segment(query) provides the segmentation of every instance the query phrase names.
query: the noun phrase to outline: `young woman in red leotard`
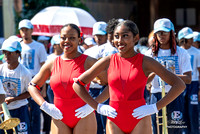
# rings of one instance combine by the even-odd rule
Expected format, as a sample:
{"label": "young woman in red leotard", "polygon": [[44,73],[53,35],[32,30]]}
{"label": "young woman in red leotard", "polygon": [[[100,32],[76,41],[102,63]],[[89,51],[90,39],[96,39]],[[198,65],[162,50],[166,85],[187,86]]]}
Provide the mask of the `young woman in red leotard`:
{"label": "young woman in red leotard", "polygon": [[[63,50],[64,54],[56,59],[46,63],[43,65],[39,73],[34,77],[30,83],[29,87],[29,91],[31,95],[38,105],[40,105],[40,109],[41,109],[51,116],[52,116],[51,132],[54,134],[81,134],[79,133],[88,134],[96,134],[97,128],[96,120],[95,115],[92,108],[88,105],[86,106],[89,111],[88,116],[82,119],[75,116],[75,110],[80,107],[86,104],[74,91],[72,87],[73,83],[73,78],[77,78],[84,72],[92,66],[96,61],[96,60],[90,57],[80,53],[77,51],[77,47],[81,40],[80,35],[80,30],[76,25],[72,24],[67,24],[62,27],[60,35],[61,39],[60,41],[60,45]],[[54,104],[50,104],[45,101],[41,95],[39,89],[45,82],[50,76],[50,85],[54,93]],[[89,89],[89,85],[85,88]]]}
{"label": "young woman in red leotard", "polygon": [[[125,20],[116,26],[114,32],[114,46],[118,49],[119,53],[103,58],[97,62],[88,70],[80,76],[78,78],[73,85],[75,92],[87,103],[101,114],[108,116],[106,128],[106,133],[109,134],[152,134],[151,125],[151,119],[149,115],[157,112],[163,107],[170,103],[173,100],[184,90],[185,86],[184,82],[179,78],[175,75],[167,70],[159,63],[155,60],[149,57],[143,55],[134,51],[133,47],[137,42],[139,38],[139,32],[137,27],[135,23],[129,20]],[[169,92],[163,99],[156,103],[151,105],[145,105],[144,94],[144,90],[148,77],[151,72],[155,72],[159,76],[166,82],[172,86],[171,90]],[[102,94],[98,96],[95,100],[91,98],[85,89],[83,85],[88,83],[102,71],[106,70],[108,74],[108,88],[106,88]],[[76,112],[80,115],[88,112],[86,109],[79,108]],[[108,105],[100,104],[110,96],[110,104]]]}

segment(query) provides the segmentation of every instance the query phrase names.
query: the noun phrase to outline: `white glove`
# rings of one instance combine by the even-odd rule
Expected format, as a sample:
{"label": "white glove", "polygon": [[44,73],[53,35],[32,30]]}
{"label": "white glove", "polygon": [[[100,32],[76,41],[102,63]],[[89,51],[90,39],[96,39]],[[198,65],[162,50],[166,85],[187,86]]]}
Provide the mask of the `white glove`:
{"label": "white glove", "polygon": [[97,107],[97,113],[101,114],[105,116],[112,117],[110,118],[114,118],[118,115],[117,114],[116,110],[112,107],[108,105],[106,105],[99,103]]}
{"label": "white glove", "polygon": [[132,112],[133,117],[138,118],[136,119],[140,119],[146,116],[151,115],[158,112],[156,105],[156,103],[154,104],[148,105],[144,105],[137,108],[133,110],[133,114]]}
{"label": "white glove", "polygon": [[83,118],[87,116],[95,110],[89,105],[87,104],[75,110],[76,114],[74,115],[78,118]]}
{"label": "white glove", "polygon": [[45,103],[44,101],[40,107],[41,111],[42,110],[55,119],[60,120],[63,118],[61,111],[53,104],[51,104],[45,101]]}

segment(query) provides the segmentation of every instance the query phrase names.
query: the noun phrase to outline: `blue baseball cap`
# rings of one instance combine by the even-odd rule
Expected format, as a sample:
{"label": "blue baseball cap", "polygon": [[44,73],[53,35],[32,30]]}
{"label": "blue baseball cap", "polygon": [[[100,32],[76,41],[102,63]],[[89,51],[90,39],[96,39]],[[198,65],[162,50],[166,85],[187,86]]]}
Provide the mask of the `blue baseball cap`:
{"label": "blue baseball cap", "polygon": [[9,38],[7,39],[3,42],[2,47],[0,50],[5,50],[6,51],[13,52],[17,51],[17,50],[21,52],[22,48],[20,42],[16,40],[10,38],[9,40]]}
{"label": "blue baseball cap", "polygon": [[96,22],[93,26],[93,35],[106,35],[107,34],[106,30],[107,24],[106,22],[100,21],[101,22]]}
{"label": "blue baseball cap", "polygon": [[43,41],[47,40],[47,42],[50,38],[51,37],[43,36],[38,36],[37,40],[39,41],[42,40]]}
{"label": "blue baseball cap", "polygon": [[193,30],[192,29],[188,27],[185,27],[181,29],[178,33],[178,38],[179,40],[183,38],[188,39],[193,38]]}
{"label": "blue baseball cap", "polygon": [[50,43],[51,41],[51,45],[60,44],[60,35],[58,34],[59,35],[54,35],[51,40]]}
{"label": "blue baseball cap", "polygon": [[33,26],[30,20],[26,19],[23,20],[22,19],[19,23],[19,25],[18,29],[21,30],[19,29],[23,28],[33,29]]}
{"label": "blue baseball cap", "polygon": [[194,31],[193,34],[193,42],[197,42],[196,41],[200,42],[200,33],[196,31]]}
{"label": "blue baseball cap", "polygon": [[174,25],[173,24],[170,20],[166,18],[161,18],[163,19],[159,19],[155,21],[154,26],[154,33],[159,32],[157,31],[161,31],[170,32],[171,30],[176,31],[174,29]]}

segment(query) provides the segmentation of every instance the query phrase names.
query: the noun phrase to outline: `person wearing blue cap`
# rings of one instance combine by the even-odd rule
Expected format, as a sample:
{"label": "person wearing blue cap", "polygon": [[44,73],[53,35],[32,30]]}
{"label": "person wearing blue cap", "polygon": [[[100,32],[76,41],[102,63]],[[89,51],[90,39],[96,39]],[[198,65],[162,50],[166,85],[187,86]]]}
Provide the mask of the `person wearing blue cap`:
{"label": "person wearing blue cap", "polygon": [[[43,44],[36,41],[32,39],[33,28],[34,28],[30,20],[26,19],[20,20],[18,28],[23,41],[21,42],[22,50],[21,55],[22,57],[20,62],[31,72],[33,78],[37,73],[38,73],[41,67],[45,62],[47,58],[47,53]],[[34,101],[32,98],[29,98],[30,113],[31,117],[31,130],[33,134],[40,134],[41,118],[40,117],[41,111],[39,107]]]}
{"label": "person wearing blue cap", "polygon": [[44,45],[32,39],[33,26],[30,20],[25,19],[21,21],[20,20],[19,27],[20,28],[18,28],[23,41],[21,42],[22,48],[22,58],[21,63],[25,65],[29,70],[31,72],[32,76],[35,76],[37,74],[41,67],[45,62],[47,58],[47,54]]}
{"label": "person wearing blue cap", "polygon": [[[186,84],[190,84],[191,82],[191,72],[192,70],[190,62],[190,57],[186,50],[183,49],[176,45],[175,32],[173,23],[167,18],[162,18],[157,20],[156,20],[154,24],[154,35],[153,39],[154,45],[145,54],[155,59],[165,66],[165,68],[172,72],[181,78]],[[178,98],[177,98],[171,103],[167,106],[168,133],[169,132],[171,134],[175,133],[182,134],[183,128],[187,127],[183,117],[184,116],[184,102],[183,104],[184,98],[182,93]],[[152,78],[151,85],[152,83],[151,92],[151,98],[150,103],[153,104],[161,99],[161,94],[162,90],[161,83],[160,85],[161,78],[159,77],[154,73],[153,72],[150,78],[149,76],[149,80],[151,80]],[[154,134],[157,134],[157,132],[156,113],[152,116],[152,120],[153,130]],[[166,83],[165,84],[165,93],[169,92],[171,86]],[[159,116],[161,116],[163,111],[159,111]],[[160,125],[159,131],[160,129],[160,133],[162,133],[162,128]]]}
{"label": "person wearing blue cap", "polygon": [[[27,98],[31,96],[30,95],[28,91],[28,84],[30,81],[32,77],[31,78],[31,74],[29,71],[24,65],[20,64],[18,60],[21,55],[21,53],[22,49],[20,44],[18,41],[11,38],[8,38],[8,39],[4,41],[1,49],[0,50],[3,51],[4,57],[6,62],[0,65],[0,81],[2,81],[3,86],[6,93],[6,96],[5,101],[8,106],[8,109],[10,113],[11,117],[20,119],[20,123],[16,128],[17,133],[30,133],[30,123],[28,106],[28,102]],[[0,133],[4,134],[4,130],[1,130]],[[12,133],[12,130],[9,130],[8,133]]]}
{"label": "person wearing blue cap", "polygon": [[63,50],[60,46],[60,35],[58,34],[59,35],[54,35],[51,40],[50,43],[51,41],[52,51],[54,53],[50,54],[47,58],[47,61],[52,60],[53,60],[59,56],[61,56],[63,54]]}
{"label": "person wearing blue cap", "polygon": [[199,130],[199,113],[197,112],[198,110],[198,99],[199,85],[200,63],[200,51],[192,45],[193,43],[193,38],[194,36],[193,31],[192,29],[188,27],[183,27],[178,33],[178,35],[179,45],[183,48],[189,53],[190,57],[191,64],[192,68],[192,80],[191,84],[186,84],[186,88],[184,92],[186,104],[185,107],[185,112],[187,116],[185,116],[186,118],[187,127],[186,134],[196,134]]}
{"label": "person wearing blue cap", "polygon": [[[101,22],[96,22],[93,27],[93,33],[94,39],[96,43],[96,45],[92,47],[87,49],[84,53],[85,54],[90,56],[96,59],[98,59],[101,57],[98,54],[99,46],[100,46],[105,43],[107,42],[107,34],[106,29],[107,25],[106,22],[100,21]],[[95,53],[96,52],[98,53]]]}
{"label": "person wearing blue cap", "polygon": [[200,32],[194,31],[193,34],[193,46],[197,48],[198,49],[200,49]]}
{"label": "person wearing blue cap", "polygon": [[49,50],[49,43],[50,37],[46,36],[38,36],[37,41],[43,44],[48,55],[50,53]]}

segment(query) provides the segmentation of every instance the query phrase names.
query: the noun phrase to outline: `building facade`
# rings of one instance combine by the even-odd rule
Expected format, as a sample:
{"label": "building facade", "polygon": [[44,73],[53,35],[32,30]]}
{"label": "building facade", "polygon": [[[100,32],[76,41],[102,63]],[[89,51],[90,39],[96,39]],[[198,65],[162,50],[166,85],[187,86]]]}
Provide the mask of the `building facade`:
{"label": "building facade", "polygon": [[200,10],[199,6],[200,4],[200,0],[82,0],[82,2],[86,4],[86,5],[89,9],[89,11],[94,17],[97,21],[107,21],[112,18],[121,18],[133,20],[138,26],[140,31],[140,36],[148,36],[148,34],[153,28],[154,21],[159,18],[164,18],[164,17],[168,18],[174,23],[175,27],[175,31],[177,32],[183,27],[188,26],[192,28],[192,29],[196,31],[200,31]]}

